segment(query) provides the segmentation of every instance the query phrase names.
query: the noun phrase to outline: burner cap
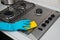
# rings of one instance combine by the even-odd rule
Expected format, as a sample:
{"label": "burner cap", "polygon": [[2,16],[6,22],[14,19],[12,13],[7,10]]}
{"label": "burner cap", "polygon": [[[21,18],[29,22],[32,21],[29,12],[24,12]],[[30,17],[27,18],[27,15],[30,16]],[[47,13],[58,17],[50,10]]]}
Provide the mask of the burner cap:
{"label": "burner cap", "polygon": [[4,14],[4,15],[9,16],[10,16],[10,17],[14,15],[15,14],[11,11],[6,11]]}
{"label": "burner cap", "polygon": [[26,4],[25,3],[21,3],[20,5],[26,7]]}
{"label": "burner cap", "polygon": [[19,7],[17,8],[20,9],[25,10],[26,6],[26,4],[25,3],[21,3]]}

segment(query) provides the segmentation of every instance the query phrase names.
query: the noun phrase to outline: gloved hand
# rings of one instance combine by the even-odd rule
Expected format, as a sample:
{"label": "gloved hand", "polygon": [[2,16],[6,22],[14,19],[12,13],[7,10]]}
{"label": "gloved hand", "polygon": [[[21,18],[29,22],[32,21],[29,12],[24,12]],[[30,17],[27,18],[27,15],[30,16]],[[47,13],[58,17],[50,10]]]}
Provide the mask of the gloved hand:
{"label": "gloved hand", "polygon": [[[30,27],[30,24],[31,20],[27,19],[26,20],[22,20],[14,23],[15,24],[11,24],[12,27],[15,27],[12,29],[17,30],[29,30],[27,28],[31,28]],[[28,27],[26,28],[24,27]]]}
{"label": "gloved hand", "polygon": [[4,30],[11,31],[22,30],[29,30],[23,27],[25,27],[25,26],[29,28],[30,28],[30,24],[31,20],[27,19],[25,20],[21,20],[17,22],[13,23],[12,23],[0,22],[0,30]]}

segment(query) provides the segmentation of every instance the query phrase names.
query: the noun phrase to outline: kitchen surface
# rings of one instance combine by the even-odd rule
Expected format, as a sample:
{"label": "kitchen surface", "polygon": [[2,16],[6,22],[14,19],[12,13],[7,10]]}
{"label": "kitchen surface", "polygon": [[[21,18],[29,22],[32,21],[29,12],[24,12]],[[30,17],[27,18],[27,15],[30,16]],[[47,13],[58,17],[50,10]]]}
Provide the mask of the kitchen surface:
{"label": "kitchen surface", "polygon": [[[57,20],[51,27],[42,37],[40,40],[60,40],[60,31],[59,31],[60,30],[60,17]],[[30,2],[32,2],[41,6],[60,12],[60,0],[25,0]],[[18,34],[21,35],[19,36],[21,40],[31,40],[23,35],[22,35],[22,33]],[[0,10],[1,10],[7,7],[3,5],[0,3]],[[16,33],[18,33],[18,32],[11,32],[14,33],[15,35],[18,35]],[[23,39],[23,38],[25,38]],[[6,33],[7,34],[7,33]],[[13,35],[13,34],[12,34]],[[21,37],[20,36],[21,36]],[[14,39],[15,39],[15,38]]]}

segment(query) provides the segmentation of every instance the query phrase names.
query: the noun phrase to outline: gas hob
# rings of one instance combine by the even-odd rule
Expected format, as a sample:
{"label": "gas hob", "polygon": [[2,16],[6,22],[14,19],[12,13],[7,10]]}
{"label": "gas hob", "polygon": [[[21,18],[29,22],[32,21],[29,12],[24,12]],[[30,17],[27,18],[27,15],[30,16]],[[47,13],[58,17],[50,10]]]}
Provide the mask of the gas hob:
{"label": "gas hob", "polygon": [[[60,13],[57,11],[47,8],[41,6],[36,4],[24,1],[24,6],[26,6],[22,8],[19,4],[20,2],[15,3],[17,4],[11,5],[10,9],[11,8],[10,10],[7,8],[3,10],[2,10],[0,15],[4,15],[0,17],[3,21],[8,22],[14,22],[18,21],[22,19],[28,19],[35,20],[36,21],[38,25],[37,28],[32,29],[27,31],[17,31],[18,33],[22,32],[24,36],[25,34],[26,36],[26,37],[30,38],[32,40],[39,40],[44,34],[51,26],[57,19],[60,15]],[[11,19],[11,16],[7,16],[3,14],[7,11],[5,10],[9,10],[11,12],[12,11],[14,15],[15,16],[11,15],[13,16]],[[9,32],[9,33],[5,31],[2,32],[4,33],[8,33],[6,35],[10,33],[12,33],[13,32]],[[21,7],[23,10],[20,10]],[[15,39],[13,38],[12,38],[13,40]],[[4,18],[2,17],[5,16]],[[17,5],[17,6],[16,7],[16,5]],[[16,11],[18,12],[15,12]],[[22,11],[24,12],[21,12]],[[17,13],[18,13],[18,14],[17,15]],[[22,14],[23,14],[23,15],[22,16]],[[17,19],[17,17],[18,17],[18,18]],[[14,19],[14,20],[13,21],[13,19]],[[18,35],[18,34],[17,33],[17,35]],[[14,35],[12,35],[12,36],[13,36]],[[11,34],[10,34],[10,35],[11,35]]]}

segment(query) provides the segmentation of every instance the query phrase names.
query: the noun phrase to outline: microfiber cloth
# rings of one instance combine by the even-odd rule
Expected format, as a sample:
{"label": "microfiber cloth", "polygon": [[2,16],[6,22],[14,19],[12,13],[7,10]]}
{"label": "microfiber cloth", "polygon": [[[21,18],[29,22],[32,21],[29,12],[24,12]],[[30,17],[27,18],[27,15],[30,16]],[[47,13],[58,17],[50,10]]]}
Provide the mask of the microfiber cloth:
{"label": "microfiber cloth", "polygon": [[[37,26],[35,22],[28,19],[24,19],[26,20],[21,20],[17,22],[13,23],[9,23],[0,21],[0,30],[12,31],[21,30],[27,30],[33,28]],[[33,24],[34,22],[34,26]]]}

